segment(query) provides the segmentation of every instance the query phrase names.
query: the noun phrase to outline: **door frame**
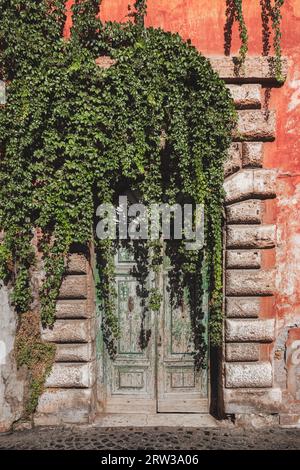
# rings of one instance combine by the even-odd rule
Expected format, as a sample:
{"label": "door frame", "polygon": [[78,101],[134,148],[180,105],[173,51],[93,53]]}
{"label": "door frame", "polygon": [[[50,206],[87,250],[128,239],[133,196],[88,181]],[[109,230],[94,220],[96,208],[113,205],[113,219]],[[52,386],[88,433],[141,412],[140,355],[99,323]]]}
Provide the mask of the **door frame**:
{"label": "door frame", "polygon": [[[103,313],[99,304],[99,300],[95,290],[96,316],[96,320],[95,324],[96,332],[96,374],[97,396],[97,412],[104,416],[112,416],[111,425],[115,422],[117,426],[124,422],[124,425],[134,425],[139,415],[141,422],[145,422],[145,416],[150,417],[147,422],[159,423],[154,425],[163,425],[164,421],[160,424],[160,420],[159,416],[167,417],[170,426],[174,425],[191,426],[197,426],[198,419],[202,416],[210,416],[211,400],[211,373],[209,335],[207,335],[207,366],[206,371],[207,377],[206,381],[207,391],[206,405],[202,411],[192,412],[158,411],[158,402],[159,398],[157,380],[154,385],[156,406],[154,412],[147,413],[143,412],[131,413],[123,413],[120,411],[113,413],[107,410],[106,404],[107,400],[107,354],[101,326],[102,318]],[[158,379],[158,362],[160,361],[157,343],[158,327],[158,322],[164,321],[164,314],[160,314],[158,319],[156,314],[156,321],[152,321],[151,325],[154,329],[155,343],[153,347],[155,354],[155,374]],[[94,275],[95,283],[99,278],[99,274],[96,268],[96,264],[94,261]],[[215,425],[215,421],[208,422],[207,426]],[[164,304],[165,300],[164,295],[162,304]],[[173,419],[175,424],[171,424]],[[117,415],[120,419],[118,420]],[[102,425],[101,421],[99,424]]]}

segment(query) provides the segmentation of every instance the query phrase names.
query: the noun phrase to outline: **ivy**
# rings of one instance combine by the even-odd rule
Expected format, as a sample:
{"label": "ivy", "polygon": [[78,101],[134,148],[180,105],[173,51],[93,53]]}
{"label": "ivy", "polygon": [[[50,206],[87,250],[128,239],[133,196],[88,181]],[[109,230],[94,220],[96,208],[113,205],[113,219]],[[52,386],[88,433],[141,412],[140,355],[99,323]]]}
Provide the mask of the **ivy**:
{"label": "ivy", "polygon": [[226,0],[226,21],[224,34],[225,36],[225,53],[227,56],[230,52],[231,43],[232,35],[232,26],[235,20],[238,23],[239,35],[241,43],[238,60],[239,60],[239,67],[241,67],[245,61],[248,50],[248,33],[243,13],[243,4],[242,0]]}
{"label": "ivy", "polygon": [[86,47],[92,49],[94,45],[97,41],[97,37],[101,24],[99,17],[101,1],[97,0],[75,0],[72,9],[73,16],[72,17],[73,24],[71,33],[73,41],[77,41]]}
{"label": "ivy", "polygon": [[[282,73],[282,58],[281,39],[282,35],[281,30],[281,22],[282,18],[281,9],[284,4],[284,0],[274,0],[274,6],[271,0],[260,0],[262,23],[263,49],[263,55],[269,56],[271,47],[270,43],[271,27],[273,31],[273,45],[275,54],[274,69],[276,80],[281,84],[284,80]],[[242,66],[246,58],[248,51],[248,32],[243,13],[243,0],[226,0],[226,22],[224,30],[224,50],[226,55],[230,54],[232,35],[232,26],[235,21],[238,23],[239,33],[241,43],[238,60],[238,68]]]}
{"label": "ivy", "polygon": [[[100,277],[97,287],[104,311],[103,328],[108,349],[114,356],[118,331],[115,314],[114,259],[116,244],[109,240],[98,240],[95,233],[95,212],[100,203],[115,203],[124,185],[139,193],[144,204],[185,201],[205,206],[205,247],[199,251],[186,251],[183,242],[168,242],[167,252],[174,267],[170,274],[171,291],[176,292],[172,301],[180,305],[183,290],[188,287],[199,366],[205,363],[203,323],[204,311],[194,295],[201,297],[205,282],[209,293],[210,342],[214,346],[220,345],[222,337],[222,237],[223,167],[236,117],[232,100],[223,82],[212,69],[209,62],[192,46],[181,39],[179,35],[152,28],[143,28],[147,2],[137,1],[135,22],[121,25],[116,23],[102,24],[97,15],[100,2],[92,0],[75,1],[73,8],[73,26],[70,41],[61,40],[65,17],[63,1],[10,1],[0,0],[0,19],[1,74],[7,81],[7,105],[0,109],[0,144],[4,151],[0,161],[0,226],[4,231],[4,240],[0,252],[0,271],[4,281],[13,285],[13,301],[20,318],[20,331],[24,332],[19,342],[20,357],[19,364],[26,364],[32,372],[38,368],[38,358],[43,362],[42,373],[37,377],[32,373],[33,395],[31,411],[36,403],[36,395],[48,370],[50,352],[37,336],[30,337],[25,321],[33,307],[31,279],[36,262],[37,250],[33,248],[33,236],[37,227],[42,234],[37,248],[43,264],[44,279],[40,291],[40,318],[44,326],[53,326],[55,319],[55,307],[65,270],[65,260],[73,245],[88,246],[93,239],[97,248],[97,261]],[[146,287],[147,273],[162,269],[161,243],[137,244],[138,269],[136,274],[144,286],[141,298],[144,319],[150,309],[159,310],[161,299],[158,291]],[[115,64],[107,70],[96,66],[96,59],[103,55],[111,57]],[[151,333],[143,330],[141,344],[147,342]],[[203,262],[208,268],[203,276]],[[33,358],[28,353],[30,348],[35,353]]]}
{"label": "ivy", "polygon": [[144,27],[144,19],[147,12],[147,0],[136,0],[134,4],[135,12],[133,16],[134,16],[135,22],[138,27]]}
{"label": "ivy", "polygon": [[281,13],[281,9],[284,4],[284,0],[274,0],[274,6],[272,6],[271,0],[260,0],[261,7],[262,11],[263,35],[263,51],[265,55],[268,55],[270,51],[270,29],[269,24],[271,23],[272,28],[273,32],[273,44],[275,55],[275,75],[278,82],[282,83],[284,80],[282,73],[282,61],[281,36],[282,38],[281,29],[281,21],[282,17]]}
{"label": "ivy", "polygon": [[29,379],[28,396],[26,402],[24,413],[24,418],[28,418],[35,410],[37,406],[39,397],[43,391],[44,383],[51,370],[55,354],[55,345],[50,343],[46,343],[40,339],[40,322],[39,317],[36,313],[28,312],[22,315],[22,320],[17,333],[15,347],[16,359],[18,367],[26,366],[29,373]]}
{"label": "ivy", "polygon": [[241,46],[239,52],[239,59],[241,64],[243,64],[245,60],[248,50],[248,33],[243,14],[242,4],[242,0],[234,0],[235,13],[236,21],[238,22],[239,28],[239,34],[241,42]]}
{"label": "ivy", "polygon": [[9,80],[14,77],[16,73],[23,71],[23,73],[32,72],[34,67],[38,65],[41,56],[51,54],[54,48],[59,48],[62,41],[63,30],[65,23],[65,0],[46,0],[42,1],[20,0],[1,0],[0,5],[0,20],[1,24],[0,35],[0,72],[3,77]]}

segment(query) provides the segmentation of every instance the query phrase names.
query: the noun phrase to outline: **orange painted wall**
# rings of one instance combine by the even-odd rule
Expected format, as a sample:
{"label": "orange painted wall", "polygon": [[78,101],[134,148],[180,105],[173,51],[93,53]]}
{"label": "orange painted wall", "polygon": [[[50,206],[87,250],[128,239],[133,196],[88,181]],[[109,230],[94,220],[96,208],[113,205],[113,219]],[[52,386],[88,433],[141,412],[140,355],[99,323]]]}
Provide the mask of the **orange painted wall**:
{"label": "orange painted wall", "polygon": [[[277,137],[275,142],[266,144],[265,159],[265,167],[279,168],[277,204],[275,218],[278,226],[277,273],[277,288],[276,309],[279,317],[286,316],[300,319],[300,0],[286,0],[283,8],[282,35],[283,54],[289,59],[289,70],[288,77],[283,87],[272,90],[269,108],[277,110]],[[189,38],[196,47],[205,55],[224,55],[224,33],[226,0],[148,0],[148,10],[146,24],[179,33],[185,39]],[[249,34],[249,55],[260,55],[262,51],[262,32],[260,0],[243,0],[245,18]],[[127,21],[128,4],[134,2],[129,0],[102,0],[101,15],[103,20]],[[235,24],[233,31],[231,54],[236,54],[239,46],[238,30]],[[66,30],[68,36],[71,19],[69,14]],[[67,4],[69,8],[73,0],[69,0]]]}

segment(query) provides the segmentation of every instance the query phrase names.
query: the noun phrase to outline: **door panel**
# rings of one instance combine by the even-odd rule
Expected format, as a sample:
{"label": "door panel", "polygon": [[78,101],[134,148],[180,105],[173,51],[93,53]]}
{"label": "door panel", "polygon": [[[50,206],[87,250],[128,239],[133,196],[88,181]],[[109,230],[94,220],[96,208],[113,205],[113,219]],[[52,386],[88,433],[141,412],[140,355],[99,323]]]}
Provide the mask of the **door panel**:
{"label": "door panel", "polygon": [[187,413],[204,412],[208,410],[207,382],[207,374],[206,370],[196,370],[194,364],[194,356],[193,358],[194,345],[190,314],[186,292],[181,306],[175,308],[171,305],[170,296],[168,292],[168,277],[166,273],[163,278],[164,300],[161,313],[159,332],[162,336],[158,343],[158,412],[178,412]]}
{"label": "door panel", "polygon": [[[160,289],[163,294],[163,301],[159,312],[144,312],[138,293],[141,289],[136,278],[131,272],[135,264],[133,256],[130,252],[121,248],[116,257],[116,275],[115,279],[117,296],[116,302],[120,333],[117,348],[117,354],[114,360],[110,359],[108,353],[104,353],[103,377],[106,382],[106,399],[105,412],[110,413],[147,413],[151,414],[159,412],[174,413],[199,413],[208,412],[207,370],[195,370],[193,353],[194,345],[189,308],[187,299],[180,307],[172,308],[168,288],[168,276],[167,271],[158,278],[155,283]],[[141,340],[141,324],[144,330],[152,331],[147,344],[142,347]],[[148,282],[148,288],[154,286],[154,276]],[[202,300],[205,307],[207,300],[205,295]]]}
{"label": "door panel", "polygon": [[116,289],[117,295],[116,302],[120,335],[117,346],[117,354],[114,360],[110,359],[106,353],[107,394],[106,405],[106,412],[119,413],[136,413],[147,412],[152,413],[156,412],[155,391],[155,361],[153,361],[154,353],[154,342],[150,340],[146,348],[142,348],[140,338],[142,320],[144,329],[151,329],[152,318],[149,312],[143,321],[143,311],[140,299],[137,294],[138,282],[131,272],[134,265],[132,254],[121,248],[116,257]]}
{"label": "door panel", "polygon": [[118,317],[120,332],[120,336],[118,348],[119,355],[126,354],[143,354],[139,340],[139,333],[141,325],[141,321],[142,311],[138,297],[137,299],[136,291],[137,285],[136,281],[128,276],[117,276],[116,280],[117,286],[117,295]]}

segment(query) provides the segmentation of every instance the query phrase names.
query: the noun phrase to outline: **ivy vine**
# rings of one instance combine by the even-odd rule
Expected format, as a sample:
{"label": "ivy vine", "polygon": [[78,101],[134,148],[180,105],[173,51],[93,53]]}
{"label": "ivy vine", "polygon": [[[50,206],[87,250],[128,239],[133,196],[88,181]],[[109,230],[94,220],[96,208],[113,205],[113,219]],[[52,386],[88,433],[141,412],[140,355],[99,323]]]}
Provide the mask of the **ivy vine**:
{"label": "ivy vine", "polygon": [[[42,234],[37,248],[42,259],[44,279],[40,291],[40,316],[43,326],[54,326],[55,308],[66,266],[65,260],[73,245],[88,246],[91,240],[95,241],[100,278],[97,287],[102,301],[104,314],[103,327],[108,348],[115,352],[115,339],[118,334],[115,315],[114,260],[116,245],[112,240],[98,240],[95,233],[95,213],[99,203],[114,203],[125,184],[139,193],[144,204],[187,201],[205,206],[205,247],[199,251],[186,251],[183,242],[169,243],[166,251],[176,267],[171,271],[170,282],[180,284],[175,302],[181,302],[180,294],[185,287],[189,288],[198,364],[204,364],[203,333],[200,327],[204,313],[201,304],[194,300],[195,288],[200,299],[203,285],[207,284],[209,294],[209,333],[211,346],[220,345],[222,337],[222,239],[223,166],[236,118],[233,102],[223,82],[212,69],[209,62],[189,43],[185,43],[178,35],[143,26],[147,1],[135,1],[134,23],[121,24],[110,22],[103,25],[99,17],[99,0],[75,0],[73,7],[73,24],[69,41],[64,40],[65,0],[0,0],[0,77],[7,82],[7,105],[0,109],[0,180],[0,226],[4,233],[4,240],[0,247],[0,278],[13,286],[13,301],[20,318],[20,331],[25,331],[33,303],[32,272],[37,261],[37,252],[33,245],[33,234],[37,228]],[[148,270],[161,270],[161,247],[159,243],[147,243],[142,254]],[[39,335],[33,335],[28,344],[38,352],[42,348],[45,362],[41,378],[49,371],[48,361],[53,351],[41,342]],[[247,37],[240,2],[235,1],[236,17],[239,22],[242,42],[240,56],[243,61],[247,50]],[[151,289],[145,295],[146,308],[159,309],[159,294]],[[115,65],[107,69],[96,66],[96,58],[109,55]],[[37,363],[24,348],[20,361],[33,370]],[[33,390],[42,388],[40,378],[31,382]],[[274,11],[273,24],[277,27],[281,17]]]}
{"label": "ivy vine", "polygon": [[146,15],[147,11],[147,0],[136,0],[134,4],[134,7],[135,11],[130,15],[128,15],[133,17],[136,25],[139,27],[144,27],[144,19]]}
{"label": "ivy vine", "polygon": [[227,20],[225,25],[225,29],[224,33],[225,37],[225,54],[229,55],[231,46],[232,28],[233,24],[235,21],[238,23],[239,33],[241,44],[239,51],[239,58],[238,56],[239,64],[237,64],[241,67],[245,61],[248,50],[248,33],[244,18],[243,11],[243,4],[242,0],[226,0],[226,16]]}
{"label": "ivy vine", "polygon": [[274,66],[276,79],[281,84],[284,80],[282,73],[282,61],[281,36],[282,38],[281,29],[281,22],[282,18],[281,9],[284,4],[284,0],[275,0],[273,7],[271,1],[272,0],[260,0],[261,7],[261,11],[263,30],[263,54],[268,56],[271,48],[270,41],[271,32],[270,31],[270,22],[273,32],[273,44],[275,55],[275,64]]}
{"label": "ivy vine", "polygon": [[[270,41],[271,34],[269,25],[270,23],[273,31],[273,44],[275,55],[274,69],[276,80],[281,84],[284,80],[282,73],[281,26],[281,20],[282,18],[281,9],[284,4],[284,0],[274,0],[274,4],[272,7],[272,0],[260,0],[262,23],[263,45],[263,54],[268,56],[271,48]],[[224,46],[225,54],[229,56],[230,52],[232,35],[232,26],[235,21],[238,23],[239,33],[241,44],[239,51],[238,64],[238,69],[242,66],[246,58],[248,50],[248,32],[243,13],[243,0],[226,0],[226,22],[224,30],[224,36],[225,42]]]}

